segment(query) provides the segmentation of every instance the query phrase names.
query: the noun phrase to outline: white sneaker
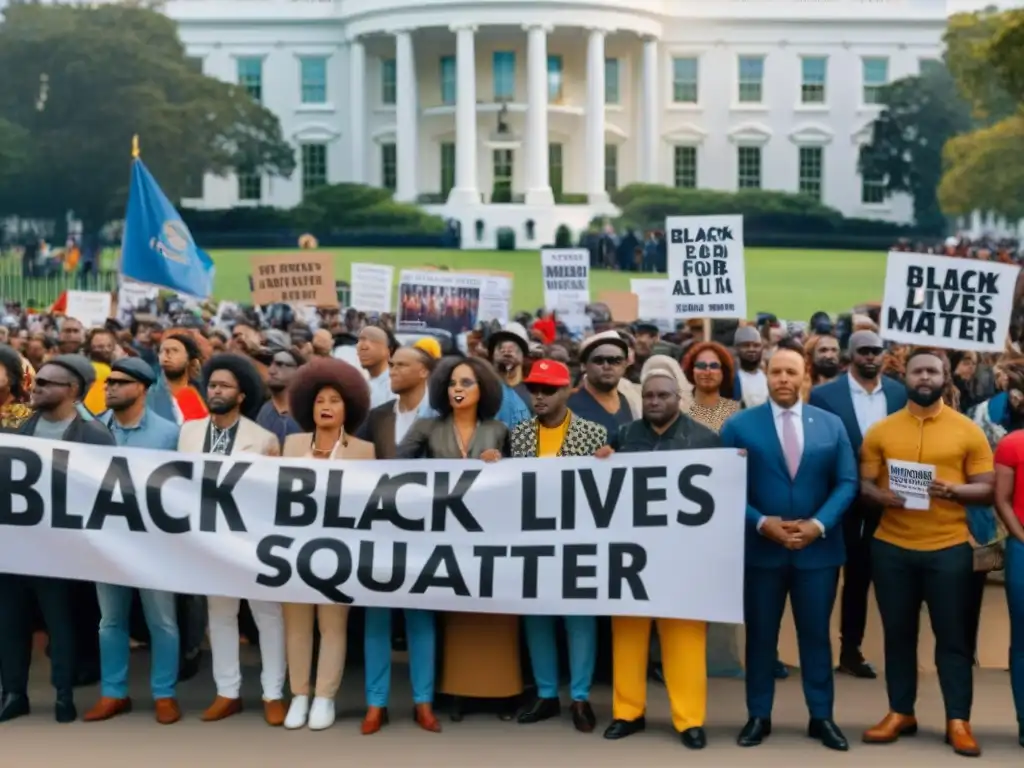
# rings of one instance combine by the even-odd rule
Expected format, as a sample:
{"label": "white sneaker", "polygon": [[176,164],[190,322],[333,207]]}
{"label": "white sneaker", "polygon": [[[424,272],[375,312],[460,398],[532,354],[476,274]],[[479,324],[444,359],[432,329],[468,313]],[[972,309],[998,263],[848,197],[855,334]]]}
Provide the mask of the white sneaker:
{"label": "white sneaker", "polygon": [[292,698],[287,715],[284,722],[284,728],[292,730],[301,728],[306,725],[309,712],[309,697],[305,695],[300,695]]}
{"label": "white sneaker", "polygon": [[323,730],[331,727],[335,721],[335,704],[334,700],[320,697],[315,697],[309,712],[308,726],[310,730]]}

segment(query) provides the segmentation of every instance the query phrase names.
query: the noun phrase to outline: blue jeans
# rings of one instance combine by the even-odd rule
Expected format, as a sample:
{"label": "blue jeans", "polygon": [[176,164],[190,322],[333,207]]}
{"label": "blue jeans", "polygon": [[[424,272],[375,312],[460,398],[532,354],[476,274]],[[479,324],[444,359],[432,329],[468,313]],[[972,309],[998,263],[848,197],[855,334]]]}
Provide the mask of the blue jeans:
{"label": "blue jeans", "polygon": [[[101,660],[101,690],[103,696],[119,699],[128,697],[128,673],[130,652],[129,623],[133,588],[97,583],[97,593],[101,614],[99,633]],[[179,633],[177,624],[175,596],[170,593],[141,589],[140,595],[146,621],[150,634],[151,662],[151,688],[154,699],[174,698],[179,669]]]}
{"label": "blue jeans", "polygon": [[[391,674],[391,608],[367,608],[365,614],[365,693],[368,706],[387,707],[389,698]],[[411,682],[414,704],[432,703],[435,683],[435,666],[436,630],[434,612],[406,609],[405,614],[405,625],[409,656]]]}
{"label": "blue jeans", "polygon": [[[588,701],[595,667],[597,648],[597,625],[595,617],[583,616],[566,616],[564,619],[568,644],[571,686],[571,697],[573,701]],[[555,628],[556,616],[525,616],[524,620],[531,665],[540,698],[558,698],[559,678]]]}
{"label": "blue jeans", "polygon": [[1006,539],[1006,556],[1005,583],[1011,628],[1010,653],[1011,687],[1019,725],[1024,728],[1024,545],[1011,536]]}

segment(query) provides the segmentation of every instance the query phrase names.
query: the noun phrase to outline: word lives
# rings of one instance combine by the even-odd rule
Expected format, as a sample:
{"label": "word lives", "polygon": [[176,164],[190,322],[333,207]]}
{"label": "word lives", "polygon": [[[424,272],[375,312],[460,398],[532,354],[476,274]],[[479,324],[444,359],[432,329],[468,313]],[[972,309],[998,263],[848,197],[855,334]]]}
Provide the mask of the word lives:
{"label": "word lives", "polygon": [[280,292],[281,302],[309,302],[317,300],[318,291],[326,285],[321,264],[316,261],[259,265],[254,281],[254,291],[262,291],[271,290]]}
{"label": "word lives", "polygon": [[734,311],[733,303],[719,301],[706,303],[699,301],[701,297],[714,297],[719,298],[733,294],[732,279],[729,268],[729,247],[736,242],[732,230],[729,226],[713,227],[674,228],[670,230],[670,243],[682,250],[681,273],[674,278],[672,292],[676,315]]}
{"label": "word lives", "polygon": [[980,269],[959,270],[909,265],[906,272],[906,301],[903,307],[888,306],[887,326],[892,330],[989,345],[997,344],[995,336],[999,323],[993,315],[995,301],[999,295],[998,274]]}

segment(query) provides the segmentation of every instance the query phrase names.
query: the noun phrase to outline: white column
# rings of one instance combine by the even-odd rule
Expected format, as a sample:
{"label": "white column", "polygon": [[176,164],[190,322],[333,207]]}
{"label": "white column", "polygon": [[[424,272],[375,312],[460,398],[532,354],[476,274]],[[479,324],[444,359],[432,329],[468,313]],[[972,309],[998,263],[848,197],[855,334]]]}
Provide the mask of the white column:
{"label": "white column", "polygon": [[527,76],[528,82],[527,129],[525,138],[526,150],[526,180],[525,203],[529,205],[553,205],[554,201],[549,178],[547,51],[547,35],[551,27],[536,24],[525,27],[528,34]]}
{"label": "white column", "polygon": [[401,202],[415,202],[418,195],[417,169],[418,165],[418,90],[412,39],[409,30],[400,30],[395,32],[396,59],[396,105],[395,116],[397,137],[396,156],[397,185],[395,199]]}
{"label": "white column", "polygon": [[349,45],[349,126],[351,159],[350,160],[350,179],[353,183],[366,184],[366,149],[365,144],[366,122],[366,57],[364,44],[357,38],[353,38]]}
{"label": "white column", "polygon": [[457,91],[456,96],[456,130],[455,187],[449,192],[448,203],[462,205],[479,205],[481,200],[478,188],[477,165],[478,146],[477,141],[476,75],[475,62],[475,25],[456,25],[451,28],[456,34]]}
{"label": "white column", "polygon": [[592,204],[606,204],[609,200],[604,188],[605,164],[605,41],[606,30],[601,29],[590,29],[587,54],[586,142],[586,152],[587,188],[588,202]]}
{"label": "white column", "polygon": [[654,184],[659,183],[661,146],[660,125],[659,60],[658,40],[652,38],[645,38],[643,45],[643,116],[642,134],[643,148],[642,180],[647,183]]}

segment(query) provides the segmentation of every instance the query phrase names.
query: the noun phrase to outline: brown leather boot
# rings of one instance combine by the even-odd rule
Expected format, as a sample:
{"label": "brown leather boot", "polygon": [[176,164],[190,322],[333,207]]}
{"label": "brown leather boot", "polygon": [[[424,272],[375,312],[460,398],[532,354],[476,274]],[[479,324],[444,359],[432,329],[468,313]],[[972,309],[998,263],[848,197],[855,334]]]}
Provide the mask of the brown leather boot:
{"label": "brown leather boot", "polygon": [[109,697],[101,697],[94,707],[87,712],[83,718],[83,722],[96,722],[109,720],[118,715],[131,712],[132,708],[132,703],[130,698],[117,699]]}
{"label": "brown leather boot", "polygon": [[915,716],[902,715],[890,711],[880,723],[864,732],[862,739],[863,743],[876,744],[884,744],[896,742],[901,736],[911,736],[917,733],[918,727]]}
{"label": "brown leather boot", "polygon": [[270,726],[276,727],[282,726],[286,717],[287,713],[283,700],[279,699],[275,700],[264,700],[263,704],[265,721]]}
{"label": "brown leather boot", "polygon": [[212,704],[201,716],[201,720],[205,722],[212,722],[222,720],[239,713],[243,710],[242,700],[238,698],[233,699],[224,697],[218,695]]}
{"label": "brown leather boot", "polygon": [[155,716],[156,722],[162,725],[169,725],[178,722],[181,718],[181,710],[175,698],[160,698],[155,700]]}
{"label": "brown leather boot", "polygon": [[430,703],[421,703],[415,705],[414,712],[414,720],[422,729],[430,732],[439,733],[442,731],[442,727],[434,712]]}
{"label": "brown leather boot", "polygon": [[371,735],[380,731],[382,727],[388,723],[388,719],[387,708],[370,706],[361,725],[361,731],[362,735]]}
{"label": "brown leather boot", "polygon": [[964,720],[950,720],[947,725],[946,738],[946,743],[952,747],[955,753],[962,756],[977,757],[983,753],[973,735],[969,722]]}

